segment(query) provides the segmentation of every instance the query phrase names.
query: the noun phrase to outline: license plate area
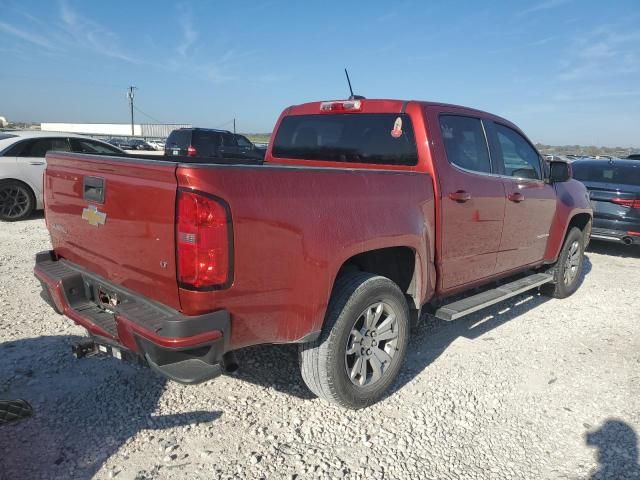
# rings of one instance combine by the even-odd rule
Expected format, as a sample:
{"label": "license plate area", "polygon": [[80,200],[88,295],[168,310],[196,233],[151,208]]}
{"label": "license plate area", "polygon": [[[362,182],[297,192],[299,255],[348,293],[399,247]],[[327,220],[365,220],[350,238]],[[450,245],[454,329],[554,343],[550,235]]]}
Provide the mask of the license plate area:
{"label": "license plate area", "polygon": [[94,290],[95,294],[93,299],[96,304],[113,314],[113,309],[118,307],[123,300],[121,295],[114,291],[110,290],[105,287],[101,285],[96,285],[98,286],[94,286]]}

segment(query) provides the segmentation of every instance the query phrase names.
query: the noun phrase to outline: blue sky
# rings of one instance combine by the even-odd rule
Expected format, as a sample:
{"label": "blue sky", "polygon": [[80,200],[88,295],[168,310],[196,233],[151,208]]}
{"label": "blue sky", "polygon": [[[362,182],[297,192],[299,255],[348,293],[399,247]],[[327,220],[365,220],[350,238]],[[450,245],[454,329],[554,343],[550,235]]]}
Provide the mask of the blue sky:
{"label": "blue sky", "polygon": [[640,2],[636,0],[439,1],[244,1],[141,2],[64,0],[58,1],[0,0],[0,114],[16,121],[128,122],[127,85],[137,85],[136,104],[142,113],[136,112],[137,121],[186,122],[205,127],[231,127],[230,120],[236,116],[240,132],[269,132],[283,107],[307,101],[346,97],[347,89],[342,69],[348,66],[356,92],[371,98],[400,98],[445,101],[483,109],[506,117],[518,124],[536,143],[640,146]]}

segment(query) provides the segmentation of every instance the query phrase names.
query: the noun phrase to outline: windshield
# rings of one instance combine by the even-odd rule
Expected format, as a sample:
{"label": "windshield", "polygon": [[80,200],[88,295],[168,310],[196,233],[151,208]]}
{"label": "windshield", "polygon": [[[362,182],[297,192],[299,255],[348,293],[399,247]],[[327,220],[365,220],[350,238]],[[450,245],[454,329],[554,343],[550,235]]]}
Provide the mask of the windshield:
{"label": "windshield", "polygon": [[364,163],[394,165],[415,165],[417,161],[417,152],[413,129],[409,116],[405,114],[359,114],[328,114],[289,116],[282,120],[275,139],[272,153],[273,157],[307,160],[318,160],[357,163]]}

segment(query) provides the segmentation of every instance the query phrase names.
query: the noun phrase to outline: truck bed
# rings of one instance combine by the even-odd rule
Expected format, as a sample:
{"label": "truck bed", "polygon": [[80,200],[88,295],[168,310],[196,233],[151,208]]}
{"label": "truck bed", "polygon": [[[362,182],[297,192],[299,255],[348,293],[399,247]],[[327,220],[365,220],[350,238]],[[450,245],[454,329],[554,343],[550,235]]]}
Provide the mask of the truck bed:
{"label": "truck bed", "polygon": [[[45,181],[46,217],[55,254],[115,284],[136,292],[186,315],[198,315],[217,310],[229,310],[233,319],[231,344],[235,348],[258,343],[297,341],[310,331],[319,331],[333,282],[343,262],[360,252],[391,245],[409,246],[428,263],[433,259],[434,199],[430,180],[425,181],[426,174],[398,171],[255,165],[188,164],[144,159],[97,157],[89,155],[53,153],[49,155]],[[176,192],[179,188],[200,192],[225,201],[230,209],[232,232],[232,282],[228,288],[209,291],[196,291],[179,287],[176,277],[175,229],[176,213]],[[85,199],[85,178],[104,179],[104,202]],[[93,225],[87,220],[87,209],[106,215],[104,224]],[[425,279],[417,288],[424,299],[432,287]]]}

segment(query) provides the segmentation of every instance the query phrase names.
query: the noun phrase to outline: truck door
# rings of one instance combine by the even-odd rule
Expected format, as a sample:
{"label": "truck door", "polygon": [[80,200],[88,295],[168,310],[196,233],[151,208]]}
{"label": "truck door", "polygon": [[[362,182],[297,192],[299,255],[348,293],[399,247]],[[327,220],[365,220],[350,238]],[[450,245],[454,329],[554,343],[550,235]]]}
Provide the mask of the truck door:
{"label": "truck door", "polygon": [[440,289],[444,291],[494,275],[503,224],[505,201],[504,182],[494,171],[482,119],[453,111],[449,112],[430,113],[429,124],[438,128],[441,135],[433,136],[434,161],[437,167],[437,175],[440,186],[440,251],[439,255]]}
{"label": "truck door", "polygon": [[489,130],[490,134],[496,141],[491,142],[494,151],[492,156],[501,172],[505,186],[506,194],[505,221],[497,260],[496,273],[504,272],[538,262],[543,259],[549,235],[549,231],[556,208],[556,194],[553,186],[544,182],[543,162],[538,152],[523,135],[508,126],[495,122]]}

